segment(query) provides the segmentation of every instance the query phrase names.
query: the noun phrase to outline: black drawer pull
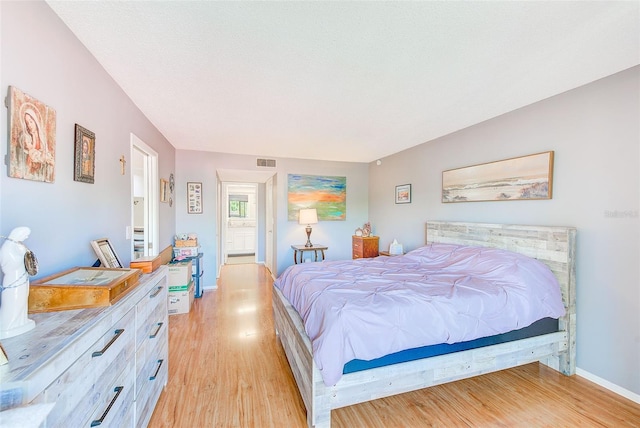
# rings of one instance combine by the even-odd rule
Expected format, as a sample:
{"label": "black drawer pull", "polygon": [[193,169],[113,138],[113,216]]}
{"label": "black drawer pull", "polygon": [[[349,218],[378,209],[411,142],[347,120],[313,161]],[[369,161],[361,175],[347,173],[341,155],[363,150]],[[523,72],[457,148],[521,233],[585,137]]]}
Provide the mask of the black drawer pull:
{"label": "black drawer pull", "polygon": [[124,388],[123,386],[117,386],[114,390],[116,393],[113,399],[112,399],[104,413],[102,415],[100,419],[92,421],[90,426],[93,427],[101,425],[104,420],[114,404],[120,394]]}
{"label": "black drawer pull", "polygon": [[163,363],[163,359],[159,359],[161,360],[157,360],[158,365],[156,370],[153,376],[150,377],[149,380],[155,380]]}
{"label": "black drawer pull", "polygon": [[163,322],[159,322],[158,324],[157,322],[157,328],[155,332],[151,335],[148,337],[151,339],[155,338],[158,334],[163,325]]}
{"label": "black drawer pull", "polygon": [[115,335],[114,336],[105,346],[102,350],[98,351],[92,353],[92,357],[95,357],[102,356],[115,341],[124,331],[124,329],[118,329],[114,331]]}
{"label": "black drawer pull", "polygon": [[164,287],[162,286],[158,286],[156,292],[150,295],[150,298],[155,298],[159,293],[160,295],[160,293]]}

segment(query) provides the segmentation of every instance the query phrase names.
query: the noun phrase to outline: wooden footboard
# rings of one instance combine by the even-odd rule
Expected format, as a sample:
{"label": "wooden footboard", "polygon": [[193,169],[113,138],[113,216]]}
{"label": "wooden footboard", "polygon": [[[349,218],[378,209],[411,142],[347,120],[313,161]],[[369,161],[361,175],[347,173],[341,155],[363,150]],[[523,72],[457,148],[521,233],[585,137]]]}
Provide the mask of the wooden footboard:
{"label": "wooden footboard", "polygon": [[559,322],[560,332],[460,352],[346,374],[333,386],[325,386],[313,359],[311,342],[305,332],[302,319],[276,286],[273,287],[273,304],[276,329],[283,347],[307,411],[307,422],[310,427],[329,427],[331,422],[330,413],[333,409],[504,369],[539,361],[568,375],[575,374],[575,228],[476,224],[468,223],[429,222],[427,226],[427,242],[446,242],[504,248],[532,256],[548,264],[559,280],[567,313]]}
{"label": "wooden footboard", "polygon": [[276,332],[281,342],[307,411],[307,420],[309,427],[329,427],[331,406],[321,375],[313,359],[311,342],[304,329],[303,320],[277,287],[273,285],[273,307]]}

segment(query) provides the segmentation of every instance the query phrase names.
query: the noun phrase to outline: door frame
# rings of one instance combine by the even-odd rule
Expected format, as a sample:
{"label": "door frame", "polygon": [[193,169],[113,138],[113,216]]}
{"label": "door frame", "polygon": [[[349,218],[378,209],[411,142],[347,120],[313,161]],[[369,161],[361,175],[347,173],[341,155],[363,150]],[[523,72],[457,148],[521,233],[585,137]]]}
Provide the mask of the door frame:
{"label": "door frame", "polygon": [[[154,256],[158,255],[159,251],[158,245],[159,241],[159,191],[158,168],[158,153],[140,139],[135,134],[130,133],[130,159],[133,159],[134,151],[138,151],[144,156],[143,177],[143,183],[145,204],[144,215],[144,256]],[[131,176],[131,224],[130,229],[133,230],[134,220],[133,195],[134,193],[134,175],[132,171]],[[134,259],[134,240],[130,238],[131,242],[131,259]]]}

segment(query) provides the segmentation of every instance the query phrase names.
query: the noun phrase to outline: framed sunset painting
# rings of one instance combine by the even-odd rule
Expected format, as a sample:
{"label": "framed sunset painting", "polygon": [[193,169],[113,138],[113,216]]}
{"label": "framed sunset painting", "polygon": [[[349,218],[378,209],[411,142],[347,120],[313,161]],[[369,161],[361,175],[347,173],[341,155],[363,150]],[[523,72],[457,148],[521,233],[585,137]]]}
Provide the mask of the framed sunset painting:
{"label": "framed sunset painting", "polygon": [[323,221],[342,221],[346,220],[346,177],[305,175],[299,174],[288,174],[288,220],[293,221],[297,220],[300,209],[315,208],[317,211],[318,220]]}

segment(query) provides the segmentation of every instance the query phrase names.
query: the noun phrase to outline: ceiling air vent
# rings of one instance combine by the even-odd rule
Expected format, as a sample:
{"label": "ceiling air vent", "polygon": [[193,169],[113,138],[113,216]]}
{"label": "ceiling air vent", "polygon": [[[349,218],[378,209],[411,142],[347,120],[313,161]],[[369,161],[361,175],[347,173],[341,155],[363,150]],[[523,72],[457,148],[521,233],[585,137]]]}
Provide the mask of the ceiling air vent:
{"label": "ceiling air vent", "polygon": [[257,159],[257,166],[260,167],[275,167],[276,165],[276,161],[273,159]]}

